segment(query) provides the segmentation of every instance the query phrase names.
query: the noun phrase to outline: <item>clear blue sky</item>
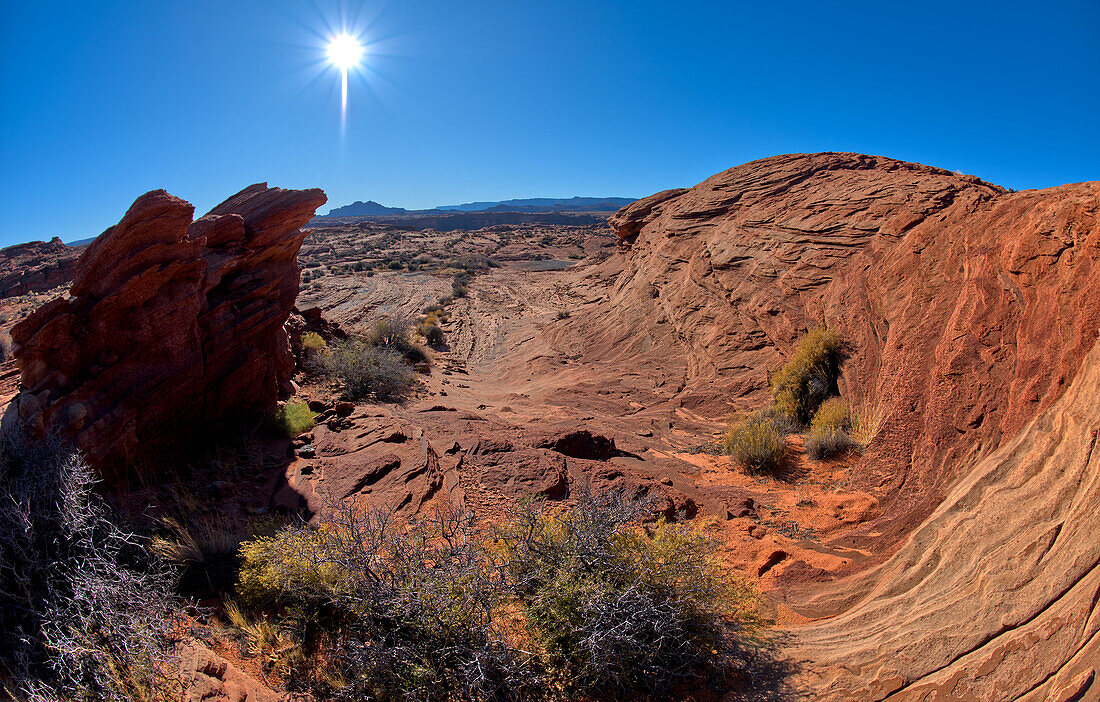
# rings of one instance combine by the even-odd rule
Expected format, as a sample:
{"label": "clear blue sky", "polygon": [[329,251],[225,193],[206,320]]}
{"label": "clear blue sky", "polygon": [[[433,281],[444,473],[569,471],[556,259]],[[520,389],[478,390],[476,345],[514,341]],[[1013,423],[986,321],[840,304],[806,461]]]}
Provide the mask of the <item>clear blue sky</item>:
{"label": "clear blue sky", "polygon": [[[333,207],[363,198],[412,209],[466,201],[538,196],[643,196],[665,188],[691,185],[732,165],[778,153],[846,150],[886,155],[959,170],[1020,190],[1100,178],[1100,1],[1058,2],[648,2],[391,0],[387,2],[240,0],[68,2],[0,0],[0,96],[0,245],[57,235],[68,241],[95,235],[116,221],[139,194],[158,187],[194,202],[201,213],[250,182],[326,189]],[[342,24],[354,25],[370,47],[366,70],[351,77],[347,134],[339,136],[339,75],[323,68],[323,35]]]}

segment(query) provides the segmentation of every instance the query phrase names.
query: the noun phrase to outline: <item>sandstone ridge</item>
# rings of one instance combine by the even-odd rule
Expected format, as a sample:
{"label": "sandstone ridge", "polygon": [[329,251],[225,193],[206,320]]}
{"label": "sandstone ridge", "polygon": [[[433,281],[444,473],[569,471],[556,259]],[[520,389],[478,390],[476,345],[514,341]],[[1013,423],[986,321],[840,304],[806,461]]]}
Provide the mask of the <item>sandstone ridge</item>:
{"label": "sandstone ridge", "polygon": [[1098,693],[1100,562],[1096,539],[1100,368],[1100,181],[1018,193],[941,169],[853,153],[776,156],[727,170],[686,191],[667,191],[630,205],[610,219],[627,251],[624,261],[604,264],[614,279],[605,331],[590,337],[589,358],[637,366],[661,358],[684,369],[680,404],[714,416],[765,404],[767,371],[780,365],[808,327],[825,324],[843,333],[852,349],[842,370],[841,393],[853,403],[880,407],[885,419],[872,447],[850,468],[850,485],[870,491],[882,504],[881,515],[818,548],[851,556],[848,570],[813,570],[792,559],[776,567],[780,588],[771,594],[795,612],[820,621],[792,629],[792,658],[803,697],[814,699],[1095,699]]}
{"label": "sandstone ridge", "polygon": [[591,344],[609,357],[648,355],[684,361],[686,379],[680,403],[717,417],[764,404],[768,370],[778,367],[806,329],[822,323],[841,331],[851,344],[851,359],[843,366],[842,392],[852,403],[879,405],[887,417],[879,438],[852,473],[855,482],[880,494],[888,506],[883,516],[849,538],[848,545],[863,548],[894,544],[939,503],[946,487],[1051,405],[1063,392],[1097,337],[1100,311],[1100,182],[1013,193],[971,177],[925,166],[865,155],[827,153],[773,157],[727,170],[686,191],[667,191],[620,210],[611,221],[630,251],[611,293],[612,330],[634,329],[627,339]]}

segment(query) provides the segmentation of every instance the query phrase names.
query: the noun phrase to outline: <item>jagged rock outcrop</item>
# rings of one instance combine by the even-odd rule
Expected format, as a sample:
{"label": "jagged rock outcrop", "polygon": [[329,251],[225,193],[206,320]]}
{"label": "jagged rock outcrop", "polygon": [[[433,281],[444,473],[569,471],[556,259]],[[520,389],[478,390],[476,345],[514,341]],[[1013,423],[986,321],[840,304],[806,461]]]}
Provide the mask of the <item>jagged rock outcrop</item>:
{"label": "jagged rock outcrop", "polygon": [[327,199],[320,190],[285,190],[258,184],[246,188],[192,223],[193,206],[159,189],[139,197],[119,223],[97,238],[78,259],[69,296],[42,306],[12,329],[13,351],[21,371],[22,391],[5,413],[5,422],[21,421],[36,429],[56,432],[84,451],[90,462],[105,472],[189,446],[189,441],[209,429],[236,422],[271,405],[289,391],[293,360],[283,325],[293,307],[300,279],[296,256],[306,234],[299,229]]}
{"label": "jagged rock outcrop", "polygon": [[266,685],[245,673],[236,666],[196,641],[189,640],[180,644],[177,651],[180,665],[180,674],[178,680],[180,687],[179,702],[283,702],[293,698],[289,695],[276,693]]}
{"label": "jagged rock outcrop", "polygon": [[65,245],[57,236],[48,242],[34,241],[0,249],[0,298],[14,297],[33,292],[44,292],[69,283],[72,279],[80,249]]}
{"label": "jagged rock outcrop", "polygon": [[293,355],[297,364],[301,366],[304,360],[304,350],[302,344],[302,336],[308,333],[318,334],[327,344],[349,338],[347,332],[337,323],[325,318],[321,309],[315,305],[300,310],[295,306],[285,325],[286,330]]}

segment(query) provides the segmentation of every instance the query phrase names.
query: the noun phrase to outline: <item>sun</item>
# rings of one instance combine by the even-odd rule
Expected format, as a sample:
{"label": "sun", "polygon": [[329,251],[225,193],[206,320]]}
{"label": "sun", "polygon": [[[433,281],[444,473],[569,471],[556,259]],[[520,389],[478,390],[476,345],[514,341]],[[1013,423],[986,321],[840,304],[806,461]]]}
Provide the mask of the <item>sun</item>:
{"label": "sun", "polygon": [[341,71],[346,71],[358,65],[363,52],[363,48],[357,39],[346,33],[342,33],[333,37],[330,41],[327,48],[327,55],[330,62]]}

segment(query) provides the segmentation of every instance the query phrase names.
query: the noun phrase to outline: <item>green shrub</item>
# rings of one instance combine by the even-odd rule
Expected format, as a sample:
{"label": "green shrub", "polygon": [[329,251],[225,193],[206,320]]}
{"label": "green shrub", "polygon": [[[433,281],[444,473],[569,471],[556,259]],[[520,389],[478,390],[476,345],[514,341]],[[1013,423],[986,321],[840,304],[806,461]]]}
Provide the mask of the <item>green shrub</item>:
{"label": "green shrub", "polygon": [[316,414],[311,411],[305,402],[293,401],[287,403],[276,412],[274,419],[276,425],[282,434],[291,439],[314,427]]}
{"label": "green shrub", "polygon": [[682,525],[659,523],[641,530],[636,522],[651,516],[652,504],[628,500],[621,492],[603,495],[581,494],[572,510],[544,514],[529,507],[503,529],[500,536],[507,549],[506,561],[527,618],[528,632],[550,682],[564,691],[566,699],[662,699],[679,682],[718,671],[734,657],[741,636],[757,622],[749,612],[754,595],[748,585],[728,578],[715,556],[719,544]]}
{"label": "green shrub", "polygon": [[325,648],[326,655],[312,659],[317,668],[287,672],[299,685],[325,698],[390,700],[597,699],[662,699],[680,682],[698,684],[736,662],[743,644],[759,622],[751,613],[755,593],[740,580],[730,580],[716,558],[717,544],[683,525],[655,524],[642,529],[638,520],[652,517],[652,503],[629,500],[620,493],[595,496],[582,491],[574,508],[547,514],[531,502],[520,508],[517,517],[491,533],[479,527],[473,514],[448,506],[405,523],[386,510],[363,512],[349,502],[327,499],[315,527],[297,526],[242,544],[238,597],[244,607],[279,613],[274,621],[258,621],[234,605],[229,617],[257,644],[275,650],[282,640],[290,650]]}
{"label": "green shrub", "polygon": [[571,314],[568,310],[561,310],[557,312],[556,318],[559,320],[562,320],[570,318]]}
{"label": "green shrub", "polygon": [[410,341],[409,336],[411,325],[405,318],[381,317],[373,325],[367,335],[367,341],[376,347],[389,349],[399,354],[409,363],[419,363],[429,361],[428,355],[424,349]]}
{"label": "green shrub", "polygon": [[462,298],[468,296],[468,290],[467,286],[463,284],[456,281],[452,285],[452,296],[455,298]]}
{"label": "green shrub", "polygon": [[[436,324],[430,321],[426,321],[418,325],[418,331],[425,339],[430,346],[434,347],[438,347],[444,343],[445,336],[443,330]],[[428,319],[434,319],[432,316]]]}
{"label": "green shrub", "polygon": [[315,332],[305,332],[301,338],[301,344],[303,351],[309,354],[319,352],[327,347],[327,343],[321,335]]}
{"label": "green shrub", "polygon": [[290,633],[289,638],[327,640],[326,675],[299,674],[299,679],[315,691],[346,699],[419,700],[489,700],[504,689],[519,697],[539,676],[505,643],[507,622],[499,613],[510,594],[472,514],[448,507],[404,525],[386,511],[362,513],[349,503],[329,501],[315,530],[305,526],[285,529],[274,537],[242,544],[242,567],[237,590],[243,604],[275,607],[287,613],[277,627]]}
{"label": "green shrub", "polygon": [[830,394],[835,393],[840,364],[843,358],[843,341],[839,334],[825,328],[816,328],[807,333],[788,362],[771,375],[769,384],[777,411],[796,425],[805,426],[810,420],[820,403]]}
{"label": "green shrub", "polygon": [[361,399],[370,396],[380,400],[393,400],[401,397],[408,392],[414,381],[413,371],[406,365],[401,354],[391,348],[377,347],[363,339],[352,339],[334,345],[317,360],[324,375],[341,383],[346,394],[353,399]]}
{"label": "green shrub", "polygon": [[756,412],[731,425],[723,440],[726,452],[751,473],[774,473],[782,466],[786,452],[784,435],[776,426],[775,422],[764,412]]}
{"label": "green shrub", "polygon": [[386,346],[399,350],[401,346],[408,343],[407,337],[410,325],[407,320],[384,316],[375,320],[366,335],[367,341],[376,346]]}
{"label": "green shrub", "polygon": [[821,434],[833,431],[844,431],[848,429],[850,424],[848,403],[839,397],[833,397],[822,403],[814,414],[811,424],[811,432]]}
{"label": "green shrub", "polygon": [[847,402],[837,396],[823,402],[814,413],[809,433],[805,440],[805,452],[812,460],[820,460],[852,448],[855,444],[847,432],[851,425],[851,418]]}

